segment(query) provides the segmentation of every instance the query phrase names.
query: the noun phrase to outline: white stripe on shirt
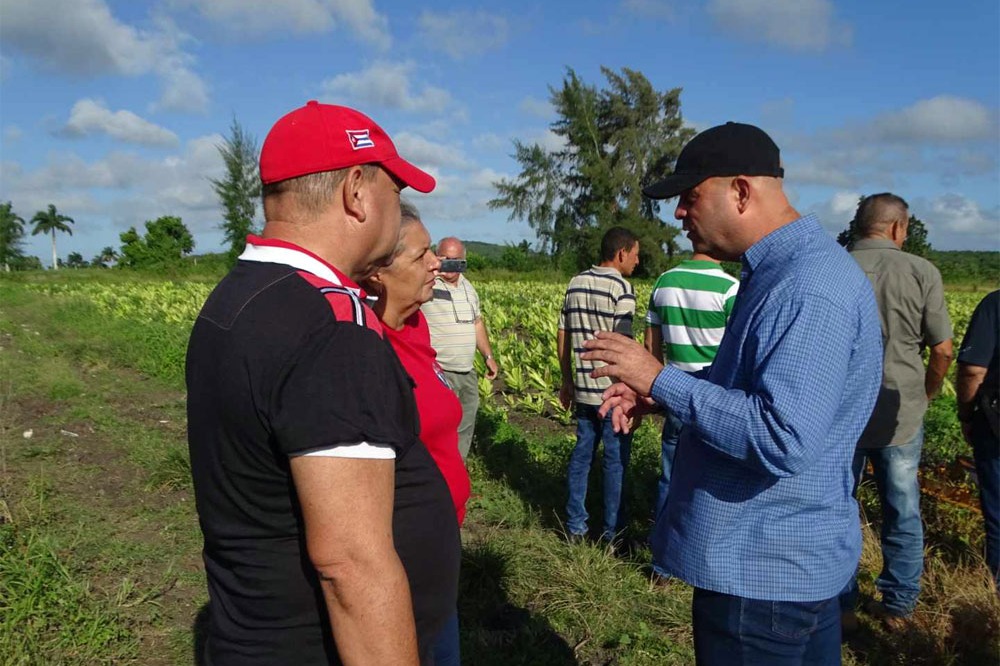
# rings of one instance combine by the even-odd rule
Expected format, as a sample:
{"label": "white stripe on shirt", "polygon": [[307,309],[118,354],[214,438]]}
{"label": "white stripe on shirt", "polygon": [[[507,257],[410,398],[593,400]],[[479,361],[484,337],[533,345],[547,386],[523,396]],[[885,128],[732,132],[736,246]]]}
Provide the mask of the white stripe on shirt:
{"label": "white stripe on shirt", "polygon": [[365,442],[351,445],[339,445],[326,448],[311,450],[307,452],[290,454],[290,457],[328,457],[362,459],[372,459],[391,460],[396,458],[396,452],[387,445],[370,444]]}

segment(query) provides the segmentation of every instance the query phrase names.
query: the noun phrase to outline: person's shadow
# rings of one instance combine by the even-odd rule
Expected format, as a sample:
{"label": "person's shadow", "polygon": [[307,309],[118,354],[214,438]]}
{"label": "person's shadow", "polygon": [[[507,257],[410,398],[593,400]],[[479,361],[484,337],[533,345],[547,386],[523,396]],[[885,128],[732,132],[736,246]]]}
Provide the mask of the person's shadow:
{"label": "person's shadow", "polygon": [[[511,603],[504,588],[505,580],[509,574],[506,557],[489,543],[479,542],[463,547],[462,564],[458,601],[459,609],[462,662],[479,666],[508,666],[545,664],[549,666],[571,666],[577,664],[573,651],[545,619]],[[209,624],[209,606],[207,602],[200,608],[193,621],[193,663],[197,666],[207,666],[205,650]]]}
{"label": "person's shadow", "polygon": [[193,643],[193,663],[197,666],[206,666],[208,662],[205,653],[205,649],[209,626],[209,603],[204,603],[198,611],[193,621],[192,627]]}
{"label": "person's shadow", "polygon": [[558,468],[540,465],[528,452],[529,444],[518,428],[507,423],[500,414],[480,412],[477,417],[476,430],[476,453],[483,463],[488,474],[493,479],[503,481],[537,512],[542,525],[546,528],[561,531],[562,527],[558,515],[565,502],[565,466]]}
{"label": "person's shadow", "polygon": [[462,662],[479,666],[508,666],[545,664],[549,666],[573,665],[577,663],[572,649],[544,618],[511,603],[505,589],[505,581],[509,575],[507,558],[502,551],[486,541],[464,545],[458,598]]}

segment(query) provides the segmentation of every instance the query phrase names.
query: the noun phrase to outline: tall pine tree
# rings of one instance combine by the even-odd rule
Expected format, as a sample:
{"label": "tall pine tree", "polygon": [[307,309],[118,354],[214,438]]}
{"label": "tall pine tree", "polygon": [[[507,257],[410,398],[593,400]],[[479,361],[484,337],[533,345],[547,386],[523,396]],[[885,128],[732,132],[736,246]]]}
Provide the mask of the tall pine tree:
{"label": "tall pine tree", "polygon": [[655,275],[662,270],[677,246],[675,239],[680,230],[659,218],[660,202],[643,197],[642,188],[670,174],[682,146],[693,136],[694,130],[684,127],[680,111],[680,88],[658,92],[641,72],[625,68],[619,72],[601,67],[608,86],[600,89],[585,83],[569,68],[560,89],[550,88],[551,102],[559,117],[549,129],[564,142],[562,147],[554,150],[514,141],[515,155],[523,170],[515,179],[496,181],[497,196],[488,203],[492,209],[510,209],[510,219],[525,219],[535,231],[542,250],[551,253],[562,266],[577,269],[595,262],[603,231],[615,225],[626,226],[640,237],[641,257],[638,274]]}
{"label": "tall pine tree", "polygon": [[224,179],[210,179],[214,190],[219,197],[225,211],[224,220],[220,227],[224,233],[224,239],[228,247],[228,261],[230,266],[235,265],[237,259],[244,249],[246,236],[255,231],[257,204],[261,191],[258,168],[259,149],[255,138],[244,130],[234,117],[230,129],[230,135],[217,148],[225,163],[226,175]]}

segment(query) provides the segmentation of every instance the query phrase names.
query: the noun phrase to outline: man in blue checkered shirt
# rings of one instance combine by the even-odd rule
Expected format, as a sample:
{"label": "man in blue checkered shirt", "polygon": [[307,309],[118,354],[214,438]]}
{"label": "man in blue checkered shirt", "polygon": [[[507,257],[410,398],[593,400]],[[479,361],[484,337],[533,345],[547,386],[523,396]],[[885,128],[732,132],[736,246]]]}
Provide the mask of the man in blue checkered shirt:
{"label": "man in blue checkered shirt", "polygon": [[669,498],[654,530],[653,547],[656,564],[695,587],[693,609],[695,648],[699,664],[840,664],[839,592],[854,573],[862,549],[851,467],[855,445],[872,411],[881,380],[881,332],[872,286],[852,258],[823,230],[814,216],[800,216],[785,198],[778,148],[766,133],[750,125],[729,123],[699,133],[681,152],[673,175],[643,191],[653,199],[681,196],[675,210],[696,252],[742,263],[741,288],[714,363],[703,378],[662,365],[637,344],[621,336],[603,333],[589,343],[587,358],[608,363],[594,374],[616,376],[621,381],[606,392],[603,410],[613,410],[617,426],[627,429],[627,418],[656,405],[666,406],[686,424],[677,451]]}

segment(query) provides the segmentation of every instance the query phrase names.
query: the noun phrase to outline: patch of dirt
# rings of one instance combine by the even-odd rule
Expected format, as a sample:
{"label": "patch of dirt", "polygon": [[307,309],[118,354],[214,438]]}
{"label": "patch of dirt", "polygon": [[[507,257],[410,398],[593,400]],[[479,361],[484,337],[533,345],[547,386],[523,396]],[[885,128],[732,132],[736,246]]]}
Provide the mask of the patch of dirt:
{"label": "patch of dirt", "polygon": [[933,497],[938,500],[969,509],[977,513],[981,512],[978,495],[978,491],[974,490],[975,467],[972,461],[966,458],[960,458],[947,465],[942,465],[922,467],[918,473],[922,492]]}
{"label": "patch of dirt", "polygon": [[[118,607],[139,640],[140,664],[175,664],[176,634],[190,631],[206,595],[203,579],[200,546],[191,537],[197,521],[192,493],[186,490],[147,489],[148,473],[129,459],[129,450],[95,422],[79,417],[81,408],[93,404],[93,394],[60,400],[47,400],[13,392],[0,403],[0,434],[4,441],[4,479],[0,494],[15,517],[29,490],[29,479],[42,473],[52,489],[55,514],[45,529],[85,531],[93,550],[96,534],[110,547],[113,563],[98,554],[94,561],[72,561],[73,553],[67,554],[70,570],[83,571],[93,592],[113,602],[123,589],[125,577],[133,587]],[[96,392],[100,390],[103,404],[124,427],[159,429],[182,445],[185,441],[184,396],[130,370],[111,368],[96,370],[73,366]],[[82,516],[92,516],[86,526],[75,522]],[[5,354],[16,340],[4,339]],[[156,557],[129,556],[133,553],[156,553]],[[161,523],[151,516],[171,516]],[[171,510],[186,504],[186,510]],[[31,429],[30,439],[22,434]]]}
{"label": "patch of dirt", "polygon": [[548,438],[560,434],[575,434],[575,428],[573,424],[563,425],[556,420],[548,417],[525,413],[511,408],[508,412],[508,419],[510,423],[518,428],[531,438]]}

